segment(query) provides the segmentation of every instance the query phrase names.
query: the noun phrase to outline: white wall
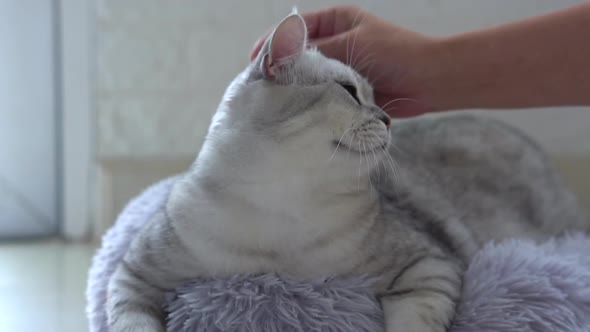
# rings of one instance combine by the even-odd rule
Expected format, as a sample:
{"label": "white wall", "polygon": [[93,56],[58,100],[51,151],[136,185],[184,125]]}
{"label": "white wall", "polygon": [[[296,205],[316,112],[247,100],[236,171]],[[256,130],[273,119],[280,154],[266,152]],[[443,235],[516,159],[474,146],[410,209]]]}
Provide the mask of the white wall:
{"label": "white wall", "polygon": [[[290,11],[294,3],[302,10],[343,2],[337,1],[234,0],[229,1],[150,0],[98,0],[98,68],[99,154],[103,157],[170,157],[194,155],[207,127],[209,119],[228,81],[246,65],[249,50],[256,37]],[[581,2],[580,0],[529,0],[509,1],[465,0],[396,0],[347,1],[357,4],[401,25],[427,33],[444,34],[474,29],[552,10]],[[520,126],[539,139],[551,150],[558,153],[590,153],[590,112],[584,109],[562,110],[551,109],[498,114],[503,118]]]}

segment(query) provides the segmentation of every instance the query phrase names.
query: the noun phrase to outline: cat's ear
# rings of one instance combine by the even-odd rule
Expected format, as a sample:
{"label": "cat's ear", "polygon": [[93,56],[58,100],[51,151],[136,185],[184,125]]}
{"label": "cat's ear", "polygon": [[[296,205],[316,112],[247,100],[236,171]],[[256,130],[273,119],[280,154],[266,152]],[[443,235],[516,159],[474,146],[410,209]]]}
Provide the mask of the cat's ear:
{"label": "cat's ear", "polygon": [[290,15],[281,21],[267,41],[262,53],[261,69],[266,79],[275,79],[282,67],[290,64],[303,53],[306,47],[307,39],[307,31],[305,23],[302,17],[299,14],[295,13]]}

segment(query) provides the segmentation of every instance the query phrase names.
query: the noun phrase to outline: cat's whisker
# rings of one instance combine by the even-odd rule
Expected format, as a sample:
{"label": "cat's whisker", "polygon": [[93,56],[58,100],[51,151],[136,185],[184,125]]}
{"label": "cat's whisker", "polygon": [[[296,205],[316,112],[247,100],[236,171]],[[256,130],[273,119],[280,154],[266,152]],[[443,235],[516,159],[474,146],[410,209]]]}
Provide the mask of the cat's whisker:
{"label": "cat's whisker", "polygon": [[[384,151],[385,158],[389,163],[391,167],[394,176],[394,180],[396,179],[398,174],[397,169],[397,165],[395,161],[389,152],[388,148],[387,150],[386,148]],[[378,135],[377,137],[379,138]]]}
{"label": "cat's whisker", "polygon": [[389,161],[390,161],[393,174],[393,184],[401,182],[399,181],[399,177],[400,179],[399,173],[397,169],[397,165],[393,158],[390,154],[389,151],[386,151],[385,155]]}
{"label": "cat's whisker", "polygon": [[[391,141],[387,144],[391,147],[395,149],[402,154],[407,155],[407,152],[401,148],[393,142],[392,143]],[[380,142],[380,143],[384,145],[385,143],[374,131],[370,131]]]}
{"label": "cat's whisker", "polygon": [[388,114],[393,111],[397,109],[397,107],[390,107],[386,109],[382,109],[382,111]]}
{"label": "cat's whisker", "polygon": [[391,157],[386,151],[384,154],[385,156],[384,161],[388,162],[387,163],[387,165],[391,171],[392,178],[394,183],[398,182],[398,173],[396,169],[396,165],[392,158]]}
{"label": "cat's whisker", "polygon": [[383,109],[384,109],[389,105],[394,102],[402,101],[406,101],[419,102],[416,100],[411,98],[407,98],[403,97],[405,98],[396,98],[389,101],[380,108]]}
{"label": "cat's whisker", "polygon": [[356,42],[356,38],[358,30],[358,29],[354,32],[353,43],[350,49],[350,59],[348,61],[348,66],[352,67],[352,63],[354,51],[354,43]]}
{"label": "cat's whisker", "polygon": [[[397,173],[395,163],[394,165],[390,159],[389,159],[387,155],[382,158],[379,158],[380,165],[382,165],[386,168],[383,170],[385,170],[389,169],[391,173],[394,178],[394,184],[396,180],[397,181],[395,177]],[[379,144],[383,144],[381,139],[376,135],[373,133],[377,139],[379,143]],[[387,177],[387,171],[384,176]],[[380,171],[379,169],[379,176],[381,176]],[[387,154],[387,151],[383,153]]]}
{"label": "cat's whisker", "polygon": [[[398,177],[399,179],[398,173],[396,169],[396,164],[392,157],[387,149],[384,150],[385,159],[388,163],[388,165],[390,168],[392,172],[394,183],[399,181]],[[386,144],[385,143],[377,134],[372,131],[368,131],[372,134],[377,138],[382,145]]]}
{"label": "cat's whisker", "polygon": [[402,154],[407,155],[406,151],[403,150],[394,143],[392,142],[389,143],[391,147],[395,149]]}
{"label": "cat's whisker", "polygon": [[[354,59],[354,50],[356,43],[356,42],[358,35],[360,29],[356,28],[355,34],[353,39],[353,43],[351,48],[351,67],[355,68],[354,67],[354,63],[352,63],[352,62]],[[364,18],[364,12],[361,12],[362,16],[360,22],[359,20],[359,24],[361,23]]]}
{"label": "cat's whisker", "polygon": [[366,68],[372,69],[373,66],[376,62],[375,58],[369,57],[368,58],[363,60],[362,64],[360,64],[357,68],[358,71],[361,72],[365,71]]}
{"label": "cat's whisker", "polygon": [[386,108],[388,109],[381,109],[386,113],[388,113],[399,108],[395,107],[391,106],[391,107]]}
{"label": "cat's whisker", "polygon": [[372,186],[371,178],[370,173],[371,175],[371,168],[368,151],[368,150],[366,145],[364,141],[363,145],[364,149],[365,152],[364,152],[367,164],[367,175],[368,183],[369,187]]}
{"label": "cat's whisker", "polygon": [[[372,139],[368,139],[370,144],[381,145],[383,144],[379,137],[371,130],[367,131],[378,139],[375,139],[377,140],[370,138]],[[375,148],[372,148],[371,151],[372,152],[377,166],[379,163],[379,158],[376,157]]]}
{"label": "cat's whisker", "polygon": [[373,86],[375,86],[378,81],[387,75],[390,74],[388,71],[383,71],[376,77],[371,80],[370,83]]}
{"label": "cat's whisker", "polygon": [[361,145],[361,141],[359,138],[358,143],[358,150],[360,154],[359,161],[359,166],[357,184],[357,190],[360,190],[361,168],[362,170],[362,158]]}
{"label": "cat's whisker", "polygon": [[364,139],[363,139],[362,143],[362,147],[360,155],[361,160],[363,158],[365,158],[366,161],[366,159],[365,148],[366,150]]}
{"label": "cat's whisker", "polygon": [[404,97],[402,98],[397,98],[396,101],[405,101],[418,102],[418,100],[411,98]]}
{"label": "cat's whisker", "polygon": [[367,57],[373,55],[375,55],[375,53],[365,53],[366,54],[362,57],[360,56],[364,53],[363,52],[367,52],[367,51],[370,47],[370,46],[374,44],[372,41],[368,41],[367,44],[362,47],[363,48],[359,50],[358,55],[354,60],[353,58],[353,63],[355,66],[356,68],[356,64],[359,62],[355,61],[360,59],[362,60],[366,60]]}
{"label": "cat's whisker", "polygon": [[382,145],[383,145],[386,143],[372,130],[367,131],[378,139],[376,140]]}
{"label": "cat's whisker", "polygon": [[[398,191],[398,186],[394,184],[402,183],[401,182],[401,176],[397,164],[388,149],[386,152],[386,156],[390,161],[392,163],[393,179],[393,190],[397,195]],[[391,142],[391,146],[398,148],[392,143]]]}
{"label": "cat's whisker", "polygon": [[328,162],[331,162],[337,152],[337,151],[341,144],[343,139],[347,133],[351,130],[352,130],[352,127],[349,128],[345,130],[345,131],[339,140],[337,145]]}
{"label": "cat's whisker", "polygon": [[358,65],[357,65],[357,61],[355,60],[362,59],[358,62],[359,63],[361,63],[371,57],[375,55],[374,53],[368,53],[363,57],[361,58],[361,56],[362,52],[366,52],[370,47],[373,43],[374,42],[369,42],[358,52],[358,56],[356,58],[352,59],[352,64],[350,65],[358,71],[361,71],[359,70],[360,66]]}
{"label": "cat's whisker", "polygon": [[366,71],[366,75],[364,76],[368,77],[371,77],[371,74],[375,64],[376,64],[376,61],[374,60],[372,60],[368,66],[369,67]]}
{"label": "cat's whisker", "polygon": [[[350,65],[352,57],[351,50],[352,52],[352,48],[349,53],[349,47],[350,35],[347,36],[346,47],[346,64],[349,65]],[[357,19],[359,18],[362,13],[362,10],[359,9],[354,18],[351,24],[351,29],[355,27]],[[350,58],[349,56],[350,54]]]}
{"label": "cat's whisker", "polygon": [[[380,165],[379,160],[376,155],[374,147],[371,151],[373,155],[373,159],[375,160],[375,167],[377,170],[377,187],[379,187],[380,183],[381,174],[380,169]],[[373,143],[374,141],[372,140],[369,142]]]}
{"label": "cat's whisker", "polygon": [[350,142],[350,144],[348,144],[348,151],[346,160],[348,161],[350,156],[351,151],[351,147],[354,142],[354,140],[356,137],[356,132],[353,131],[353,136]]}
{"label": "cat's whisker", "polygon": [[374,53],[367,53],[354,67],[356,71],[361,73],[365,71],[365,69],[371,65],[376,62],[376,57]]}

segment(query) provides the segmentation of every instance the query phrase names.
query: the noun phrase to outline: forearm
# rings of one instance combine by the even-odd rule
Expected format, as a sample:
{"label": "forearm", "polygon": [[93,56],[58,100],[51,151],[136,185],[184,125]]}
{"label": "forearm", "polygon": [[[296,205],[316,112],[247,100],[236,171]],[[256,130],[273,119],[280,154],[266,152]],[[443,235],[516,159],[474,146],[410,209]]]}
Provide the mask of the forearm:
{"label": "forearm", "polygon": [[428,94],[426,97],[436,110],[444,110],[474,108],[515,108],[538,107],[561,105],[590,105],[590,1],[577,6],[557,12],[495,27],[438,39],[432,57],[436,59],[429,70],[434,75],[426,81],[424,89]]}

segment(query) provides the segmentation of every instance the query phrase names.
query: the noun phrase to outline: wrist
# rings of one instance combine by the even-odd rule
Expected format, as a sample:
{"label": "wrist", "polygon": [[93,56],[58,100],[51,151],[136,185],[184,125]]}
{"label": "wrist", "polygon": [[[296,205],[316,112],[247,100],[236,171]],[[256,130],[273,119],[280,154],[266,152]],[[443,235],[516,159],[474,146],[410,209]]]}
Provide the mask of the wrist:
{"label": "wrist", "polygon": [[421,78],[419,83],[421,94],[420,98],[431,107],[433,111],[444,111],[462,109],[473,107],[474,102],[473,100],[475,92],[473,90],[477,83],[473,82],[474,77],[469,77],[472,73],[466,58],[466,42],[463,36],[458,35],[454,36],[436,37],[430,37],[422,52],[421,58]]}

